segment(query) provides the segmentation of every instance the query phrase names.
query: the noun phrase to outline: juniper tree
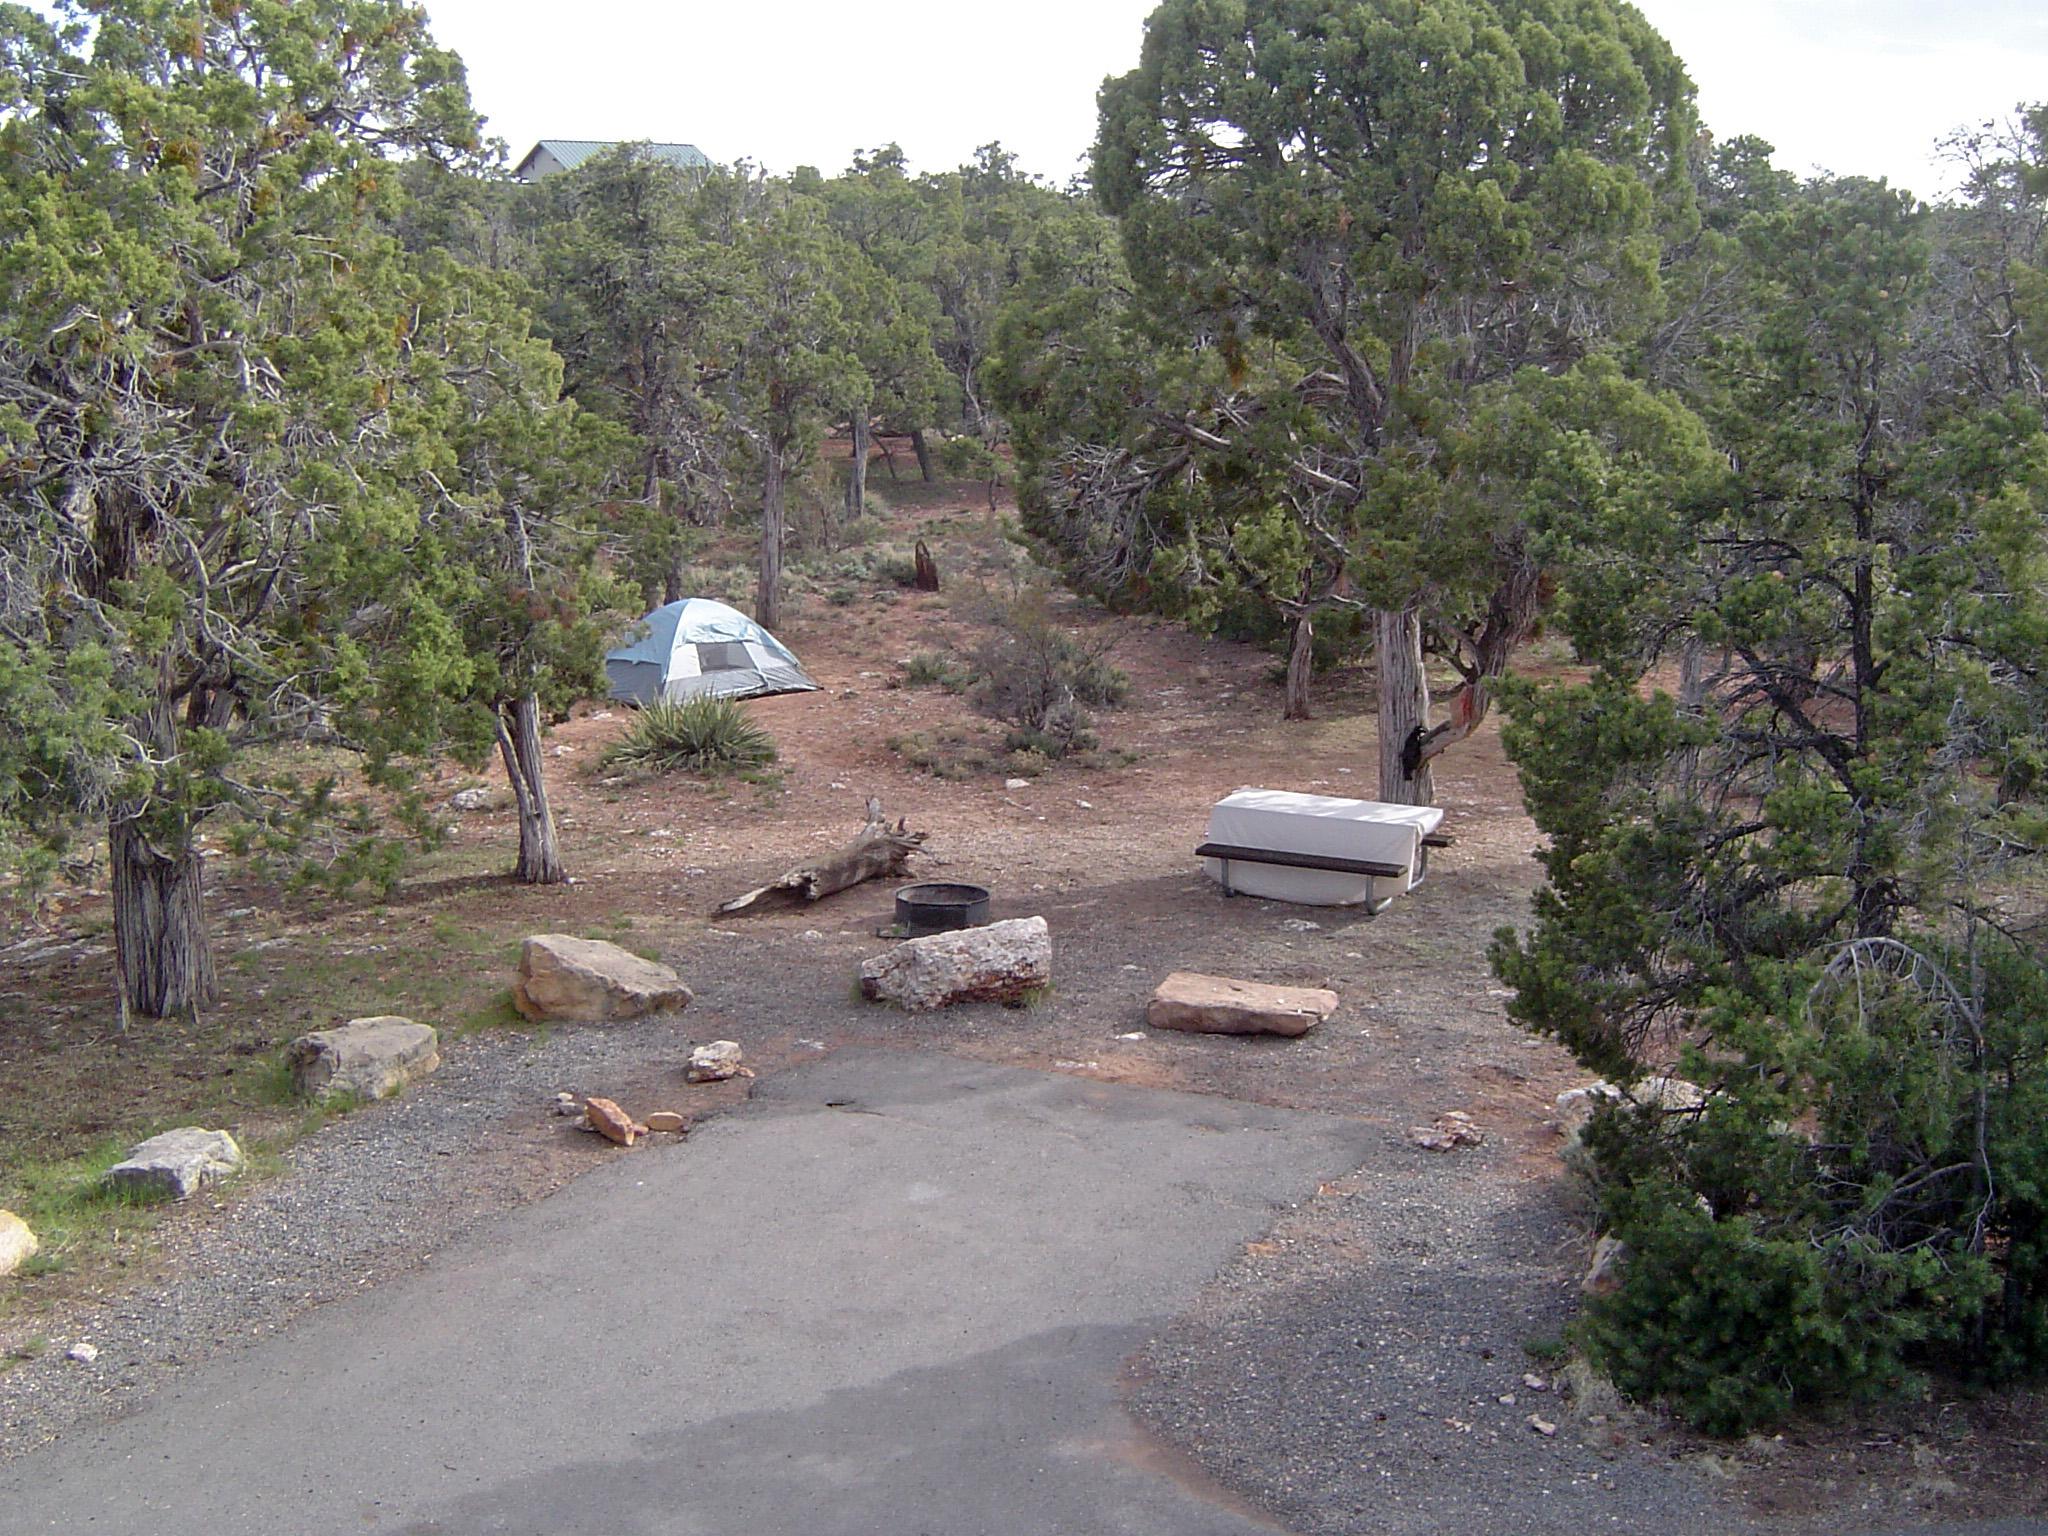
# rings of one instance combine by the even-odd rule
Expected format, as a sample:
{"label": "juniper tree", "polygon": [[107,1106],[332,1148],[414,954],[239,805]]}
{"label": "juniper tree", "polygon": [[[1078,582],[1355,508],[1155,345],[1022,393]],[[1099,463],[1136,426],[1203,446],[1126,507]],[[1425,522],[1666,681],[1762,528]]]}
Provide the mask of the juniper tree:
{"label": "juniper tree", "polygon": [[[1518,599],[1540,589],[1520,527],[1465,497],[1443,448],[1480,393],[1530,366],[1561,371],[1655,314],[1660,237],[1690,228],[1691,88],[1671,51],[1633,8],[1600,0],[1315,0],[1168,0],[1150,18],[1140,67],[1103,87],[1095,185],[1121,226],[1141,305],[1180,330],[1185,348],[1218,356],[1233,392],[1208,414],[1157,423],[1202,450],[1284,470],[1290,489],[1272,503],[1298,523],[1304,544],[1344,551],[1294,604],[1304,613],[1353,592],[1373,608],[1380,677],[1380,797],[1398,801],[1430,799],[1429,759],[1477,725],[1490,685],[1535,618]],[[1433,721],[1423,657],[1426,644],[1463,664],[1467,679],[1449,721]],[[1268,440],[1248,448],[1253,423],[1272,423]]]}
{"label": "juniper tree", "polygon": [[[1620,1293],[1594,1306],[1587,1340],[1629,1391],[1666,1396],[1710,1429],[1735,1430],[1832,1396],[1910,1391],[1930,1364],[2003,1375],[2048,1365],[2048,984],[2032,868],[2048,830],[2041,794],[2048,707],[2040,660],[2048,634],[2048,442],[2026,334],[2017,370],[2000,367],[2013,339],[1944,274],[1970,216],[1930,212],[1882,183],[1845,181],[1792,193],[1738,223],[1751,323],[1706,354],[1704,407],[1725,458],[1717,488],[1704,476],[1662,521],[1642,507],[1598,507],[1571,532],[1593,575],[1561,617],[1599,673],[1589,682],[1517,690],[1507,740],[1548,845],[1531,934],[1502,933],[1493,955],[1519,1018],[1622,1081],[1676,1066],[1710,1090],[1703,1108],[1602,1115],[1588,1134],[1606,1225],[1635,1251]],[[1685,697],[1645,686],[1646,668],[1690,646],[1703,661]]]}

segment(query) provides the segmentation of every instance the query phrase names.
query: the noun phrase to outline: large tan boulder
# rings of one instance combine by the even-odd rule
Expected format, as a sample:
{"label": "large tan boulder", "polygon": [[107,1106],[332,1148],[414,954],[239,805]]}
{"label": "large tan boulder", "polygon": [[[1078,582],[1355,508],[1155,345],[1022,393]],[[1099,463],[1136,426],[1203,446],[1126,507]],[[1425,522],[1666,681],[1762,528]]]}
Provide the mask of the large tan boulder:
{"label": "large tan boulder", "polygon": [[337,1028],[307,1033],[287,1046],[287,1056],[296,1089],[303,1095],[316,1098],[347,1092],[372,1101],[389,1095],[440,1066],[437,1031],[430,1027],[396,1015],[359,1018]]}
{"label": "large tan boulder", "polygon": [[598,1023],[636,1018],[651,1012],[684,1009],[693,997],[674,970],[603,941],[558,934],[542,934],[525,939],[514,994],[515,1008],[531,1020]]}
{"label": "large tan boulder", "polygon": [[0,1210],[0,1276],[8,1275],[38,1251],[40,1244],[35,1234],[20,1217],[9,1211]]}
{"label": "large tan boulder", "polygon": [[961,1002],[984,1001],[1021,1002],[1051,982],[1052,945],[1046,919],[1035,916],[915,938],[861,964],[860,981],[861,994],[870,1000],[890,1000],[910,1011],[925,1011]]}
{"label": "large tan boulder", "polygon": [[1271,985],[1191,972],[1174,972],[1156,990],[1147,1008],[1147,1022],[1152,1028],[1187,1032],[1237,1034],[1270,1034],[1297,1038],[1331,1015],[1339,1005],[1338,994],[1326,989]]}

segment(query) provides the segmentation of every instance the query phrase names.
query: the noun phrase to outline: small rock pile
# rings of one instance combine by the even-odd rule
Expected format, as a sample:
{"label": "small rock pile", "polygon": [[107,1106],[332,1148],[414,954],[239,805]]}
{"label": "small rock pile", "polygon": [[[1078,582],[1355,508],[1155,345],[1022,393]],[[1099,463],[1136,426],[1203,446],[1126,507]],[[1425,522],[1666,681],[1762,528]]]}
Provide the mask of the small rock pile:
{"label": "small rock pile", "polygon": [[1410,1127],[1407,1134],[1410,1142],[1422,1150],[1446,1154],[1460,1148],[1483,1144],[1484,1136],[1467,1112],[1453,1110],[1440,1113],[1431,1125]]}
{"label": "small rock pile", "polygon": [[[599,1095],[581,1096],[566,1090],[555,1095],[552,1107],[557,1116],[572,1117],[579,1128],[591,1131],[618,1145],[630,1147],[649,1134],[685,1135],[689,1119],[679,1111],[666,1109],[648,1113],[643,1120],[634,1117],[614,1099]],[[753,1077],[753,1070],[745,1065],[741,1047],[734,1041],[715,1041],[692,1048],[685,1070],[688,1082],[698,1084]]]}

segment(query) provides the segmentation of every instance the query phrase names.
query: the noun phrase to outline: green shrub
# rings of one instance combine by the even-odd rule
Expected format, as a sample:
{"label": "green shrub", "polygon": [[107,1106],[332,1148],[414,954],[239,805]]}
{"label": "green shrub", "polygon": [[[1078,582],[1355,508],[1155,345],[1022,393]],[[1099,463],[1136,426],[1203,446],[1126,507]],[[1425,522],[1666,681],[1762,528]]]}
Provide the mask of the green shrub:
{"label": "green shrub", "polygon": [[989,614],[990,632],[974,654],[974,702],[983,713],[1012,727],[1006,745],[1009,750],[1035,752],[1055,760],[1099,745],[1086,704],[1111,705],[1128,695],[1129,678],[1107,661],[1111,640],[1084,641],[1071,635],[1055,621],[1045,589],[1034,586],[993,604]]}
{"label": "green shrub", "polygon": [[914,732],[890,738],[886,744],[907,762],[942,779],[952,781],[965,780],[996,771],[1003,765],[984,739],[972,731],[951,726],[934,732]]}
{"label": "green shrub", "polygon": [[877,579],[894,586],[904,588],[912,588],[916,586],[917,570],[914,554],[887,548],[876,555],[872,568]]}
{"label": "green shrub", "polygon": [[625,734],[604,754],[603,765],[649,772],[745,772],[774,762],[778,752],[772,739],[737,700],[701,695],[678,702],[660,701],[641,710]]}
{"label": "green shrub", "polygon": [[972,675],[954,658],[942,652],[924,652],[912,656],[905,663],[905,681],[913,686],[934,686],[956,693],[964,691],[972,682]]}
{"label": "green shrub", "polygon": [[1002,467],[1001,460],[979,439],[963,435],[946,438],[939,446],[937,457],[941,467],[949,477],[959,479],[988,479],[998,475]]}
{"label": "green shrub", "polygon": [[1706,1434],[1735,1435],[1782,1421],[1797,1409],[1826,1399],[1863,1399],[1917,1393],[1922,1379],[1908,1355],[1939,1324],[1944,1274],[1932,1255],[1885,1255],[1852,1238],[1853,1253],[1804,1231],[1770,1227],[1753,1215],[1715,1216],[1678,1186],[1648,1185],[1631,1190],[1610,1226],[1626,1234],[1630,1250],[1622,1288],[1593,1302],[1577,1331],[1591,1359],[1627,1394],[1645,1401],[1663,1398]]}

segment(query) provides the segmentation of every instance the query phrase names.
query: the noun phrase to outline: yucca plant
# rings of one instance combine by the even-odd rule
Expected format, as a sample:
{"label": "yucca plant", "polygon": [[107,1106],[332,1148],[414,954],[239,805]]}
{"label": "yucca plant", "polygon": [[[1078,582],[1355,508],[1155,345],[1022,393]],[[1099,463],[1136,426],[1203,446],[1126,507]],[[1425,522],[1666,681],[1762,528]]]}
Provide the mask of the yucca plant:
{"label": "yucca plant", "polygon": [[660,701],[642,709],[627,732],[605,753],[605,765],[658,773],[682,771],[690,772],[749,771],[774,762],[778,751],[768,732],[735,699],[701,695],[680,701]]}

